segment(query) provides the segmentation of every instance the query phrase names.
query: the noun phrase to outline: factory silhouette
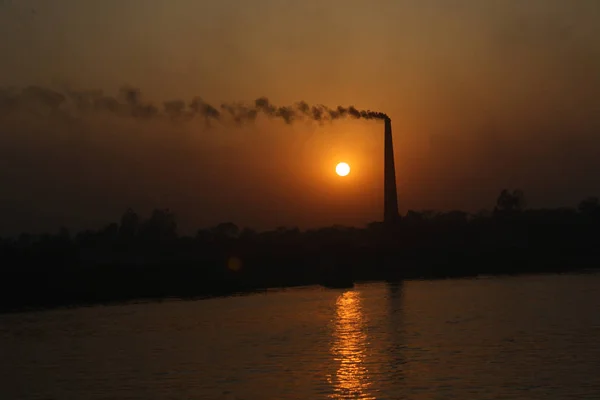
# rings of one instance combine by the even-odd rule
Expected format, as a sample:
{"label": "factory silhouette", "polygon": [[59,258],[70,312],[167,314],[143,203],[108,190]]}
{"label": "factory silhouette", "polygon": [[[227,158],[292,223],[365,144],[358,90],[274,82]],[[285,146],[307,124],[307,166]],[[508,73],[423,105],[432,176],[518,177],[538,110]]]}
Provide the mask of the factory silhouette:
{"label": "factory silhouette", "polygon": [[383,219],[385,224],[389,225],[397,223],[399,219],[398,204],[398,199],[396,183],[396,179],[394,155],[392,130],[390,117],[386,117],[384,120],[385,125],[384,132],[384,212]]}
{"label": "factory silhouette", "polygon": [[264,232],[242,229],[230,221],[199,231],[195,236],[183,237],[178,235],[175,214],[167,209],[156,209],[146,220],[130,209],[123,214],[119,223],[112,223],[96,231],[84,231],[73,235],[63,227],[57,234],[33,235],[24,233],[15,238],[0,238],[0,312],[72,305],[107,303],[142,299],[194,298],[252,292],[272,288],[318,284],[333,288],[351,287],[355,282],[375,280],[433,279],[455,277],[476,277],[480,275],[555,272],[584,269],[595,266],[600,259],[600,202],[594,197],[582,201],[576,209],[526,210],[523,191],[503,189],[497,199],[493,213],[472,215],[459,211],[440,213],[410,211],[401,219],[398,206],[391,119],[384,114],[377,114],[384,123],[384,191],[383,220],[361,228],[335,226],[304,231],[294,228],[281,228]]}

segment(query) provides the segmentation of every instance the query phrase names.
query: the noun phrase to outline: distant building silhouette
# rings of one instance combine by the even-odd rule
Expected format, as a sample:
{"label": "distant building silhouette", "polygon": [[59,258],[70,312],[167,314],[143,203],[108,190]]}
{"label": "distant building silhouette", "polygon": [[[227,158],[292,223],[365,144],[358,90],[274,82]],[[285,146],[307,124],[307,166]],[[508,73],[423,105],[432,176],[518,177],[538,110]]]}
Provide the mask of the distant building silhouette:
{"label": "distant building silhouette", "polygon": [[384,147],[385,145],[384,154],[384,224],[390,224],[396,222],[399,218],[397,194],[395,168],[393,142],[392,136],[391,119],[385,118]]}

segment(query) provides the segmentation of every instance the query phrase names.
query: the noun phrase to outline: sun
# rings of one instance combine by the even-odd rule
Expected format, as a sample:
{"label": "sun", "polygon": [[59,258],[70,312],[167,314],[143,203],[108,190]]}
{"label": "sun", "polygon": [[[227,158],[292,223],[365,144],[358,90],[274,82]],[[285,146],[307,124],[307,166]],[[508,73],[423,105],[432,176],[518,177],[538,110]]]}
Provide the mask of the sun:
{"label": "sun", "polygon": [[350,172],[350,167],[347,163],[343,162],[341,162],[337,164],[335,169],[337,174],[340,176],[347,176]]}

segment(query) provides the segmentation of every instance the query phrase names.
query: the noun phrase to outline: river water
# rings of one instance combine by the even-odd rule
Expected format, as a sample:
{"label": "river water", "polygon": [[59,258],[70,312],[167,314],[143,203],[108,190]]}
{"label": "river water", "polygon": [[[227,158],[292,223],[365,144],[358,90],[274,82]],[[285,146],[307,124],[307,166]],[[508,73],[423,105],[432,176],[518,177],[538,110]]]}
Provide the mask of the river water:
{"label": "river water", "polygon": [[600,399],[600,274],[579,275],[553,275],[434,281],[412,281],[397,285],[378,283],[358,285],[353,290],[329,290],[315,286],[244,296],[192,301],[169,301],[0,315],[0,399],[58,399],[283,399]]}

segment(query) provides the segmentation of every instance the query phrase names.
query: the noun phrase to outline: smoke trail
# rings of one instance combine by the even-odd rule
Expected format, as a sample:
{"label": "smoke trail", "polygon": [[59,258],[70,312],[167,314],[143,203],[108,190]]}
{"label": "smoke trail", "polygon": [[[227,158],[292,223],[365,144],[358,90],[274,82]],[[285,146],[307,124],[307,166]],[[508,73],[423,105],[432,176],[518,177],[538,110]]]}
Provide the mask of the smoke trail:
{"label": "smoke trail", "polygon": [[179,99],[163,101],[161,108],[145,101],[139,89],[123,85],[116,97],[106,95],[101,91],[78,91],[66,90],[62,93],[55,90],[31,85],[21,90],[0,89],[0,115],[17,111],[26,112],[34,112],[37,116],[41,107],[52,113],[64,113],[75,112],[77,116],[97,112],[143,120],[159,118],[176,121],[189,121],[194,119],[215,120],[231,119],[239,124],[255,121],[259,113],[273,119],[279,119],[290,125],[299,120],[310,120],[320,122],[333,121],[344,118],[379,120],[389,118],[385,113],[368,110],[359,110],[353,106],[332,108],[322,105],[309,105],[304,100],[288,106],[273,105],[267,97],[260,97],[250,104],[240,102],[224,103],[218,108],[206,102],[198,95],[187,102]]}

